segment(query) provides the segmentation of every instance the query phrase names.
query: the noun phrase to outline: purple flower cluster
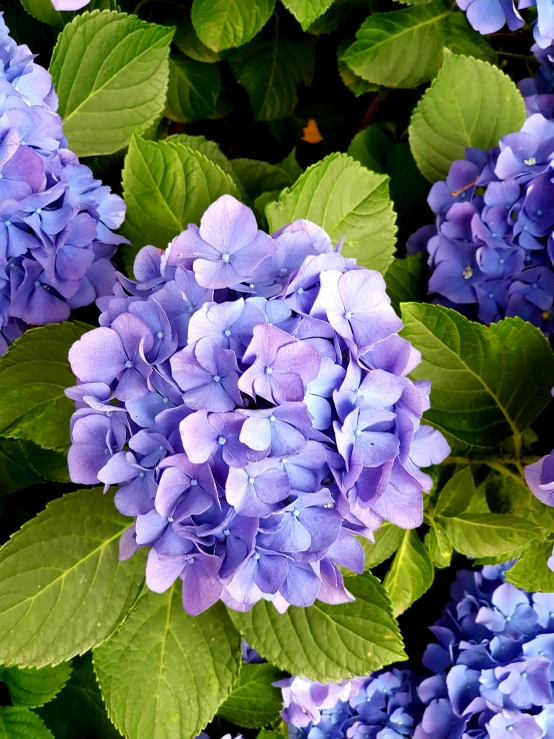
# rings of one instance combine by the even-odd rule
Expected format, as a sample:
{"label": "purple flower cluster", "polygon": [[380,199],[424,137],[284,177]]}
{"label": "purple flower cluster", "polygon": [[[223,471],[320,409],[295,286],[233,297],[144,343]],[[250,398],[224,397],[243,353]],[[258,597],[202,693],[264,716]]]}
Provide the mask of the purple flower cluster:
{"label": "purple flower cluster", "polygon": [[376,673],[366,678],[325,685],[296,677],[281,682],[284,703],[283,718],[289,725],[291,736],[300,739],[400,739],[405,736],[420,739],[536,739],[554,737],[554,593],[526,593],[503,580],[508,565],[484,567],[481,571],[460,571],[451,589],[452,602],[446,607],[440,620],[431,629],[438,642],[427,646],[422,663],[434,674],[424,680],[407,670]]}
{"label": "purple flower cluster", "polygon": [[438,643],[429,645],[422,661],[435,675],[422,681],[418,688],[420,698],[426,706],[422,719],[414,734],[415,739],[535,739],[554,736],[554,701],[552,689],[554,678],[554,593],[527,593],[504,581],[502,575],[509,564],[501,567],[484,567],[481,572],[461,571],[451,589],[452,601],[432,630]]}
{"label": "purple flower cluster", "polygon": [[518,87],[524,98],[528,117],[538,112],[550,120],[554,119],[554,46],[550,45],[542,49],[538,44],[534,44],[531,49],[540,64],[539,68],[533,78],[525,78],[518,83]]}
{"label": "purple flower cluster", "polygon": [[423,707],[418,699],[416,689],[418,680],[410,670],[395,669],[372,674],[366,678],[358,677],[339,684],[323,684],[296,676],[274,684],[282,689],[284,707],[281,716],[288,725],[290,739],[400,739],[413,736],[414,727],[421,717]]}
{"label": "purple flower cluster", "polygon": [[110,260],[118,245],[126,240],[111,231],[120,226],[125,214],[125,202],[92,176],[90,169],[80,164],[77,158],[67,147],[60,116],[56,112],[58,102],[49,73],[33,61],[34,57],[27,46],[15,44],[0,13],[0,353],[5,352],[8,344],[30,325],[62,321],[69,317],[70,309],[90,304],[98,297],[112,292],[115,279],[115,270]]}
{"label": "purple flower cluster", "polygon": [[466,160],[455,161],[451,166],[447,179],[433,184],[427,201],[436,215],[436,226],[424,226],[408,240],[408,251],[428,250],[431,272],[429,291],[437,296],[435,301],[453,307],[487,324],[508,316],[518,316],[535,324],[548,334],[553,330],[554,270],[554,173],[551,168],[554,157],[554,122],[537,112],[528,118],[520,131],[503,137],[498,148],[488,150],[466,149]]}
{"label": "purple flower cluster", "polygon": [[68,357],[80,384],[67,393],[79,403],[71,425],[70,473],[75,483],[120,485],[114,501],[120,512],[137,518],[122,542],[123,557],[139,546],[151,546],[146,573],[147,586],[161,592],[181,577],[184,606],[189,613],[199,613],[220,598],[233,608],[246,610],[263,597],[279,607],[311,605],[316,598],[331,603],[350,601],[338,565],[363,572],[363,550],[354,535],[370,537],[384,518],[408,529],[422,522],[422,490],[429,491],[432,481],[420,468],[443,460],[449,448],[441,434],[419,423],[429,404],[430,383],[409,381],[407,375],[421,360],[418,352],[396,333],[403,326],[390,304],[381,274],[360,267],[334,250],[327,234],[315,224],[300,219],[270,236],[258,230],[253,212],[230,196],[223,196],[204,213],[200,227],[191,224],[164,252],[145,246],[136,257],[136,283],[120,275],[115,296],[100,299],[100,327],[84,335],[72,348]]}

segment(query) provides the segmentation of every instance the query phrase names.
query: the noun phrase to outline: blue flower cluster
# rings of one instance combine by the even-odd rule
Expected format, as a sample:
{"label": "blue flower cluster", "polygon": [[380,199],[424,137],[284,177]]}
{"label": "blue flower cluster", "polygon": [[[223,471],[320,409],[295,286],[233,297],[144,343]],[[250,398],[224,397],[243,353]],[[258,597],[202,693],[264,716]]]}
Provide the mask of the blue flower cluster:
{"label": "blue flower cluster", "polygon": [[343,257],[322,229],[307,221],[296,221],[270,236],[259,230],[251,210],[226,194],[209,207],[200,221],[176,237],[165,252],[150,246],[140,250],[135,263],[136,283],[120,275],[115,295],[100,299],[100,327],[84,335],[70,350],[69,359],[80,384],[67,393],[79,403],[71,425],[70,473],[74,482],[120,486],[114,500],[121,513],[137,519],[122,541],[123,557],[139,546],[151,546],[146,572],[147,586],[160,593],[181,577],[184,608],[196,615],[221,597],[230,607],[246,610],[263,597],[281,608],[311,605],[316,598],[331,603],[351,601],[338,565],[363,572],[363,550],[354,535],[370,537],[384,519],[408,529],[420,525],[423,511],[421,491],[429,491],[432,479],[419,468],[440,462],[450,451],[441,434],[420,421],[429,404],[430,382],[413,382],[406,376],[420,361],[419,353],[396,333],[403,325],[391,307],[382,276]]}
{"label": "blue flower cluster", "polygon": [[394,670],[335,684],[324,685],[296,677],[281,682],[284,703],[283,718],[289,725],[291,736],[300,739],[361,739],[369,736],[378,739],[400,739],[407,736],[416,739],[552,739],[554,735],[554,593],[527,593],[504,581],[504,572],[508,565],[485,567],[479,571],[460,571],[451,589],[452,601],[445,609],[441,618],[431,629],[438,642],[427,646],[422,662],[434,675],[423,679],[408,670]]}
{"label": "blue flower cluster", "polygon": [[[520,131],[503,137],[498,147],[488,150],[466,149],[466,159],[452,163],[446,182],[434,183],[427,201],[436,215],[436,226],[424,226],[408,240],[408,251],[428,250],[430,271],[429,292],[436,295],[435,301],[452,307],[487,324],[508,316],[518,316],[535,324],[548,334],[554,327],[552,311],[554,296],[554,181],[552,167],[554,156],[554,122],[540,113],[532,113]],[[539,104],[536,99],[528,105]]]}
{"label": "blue flower cluster", "polygon": [[339,684],[324,684],[295,676],[274,684],[282,689],[284,707],[282,718],[288,725],[290,739],[400,739],[413,736],[414,727],[421,717],[423,707],[417,696],[418,678],[409,670],[394,669],[373,674],[366,678],[355,678]]}
{"label": "blue flower cluster", "polygon": [[516,31],[522,27],[525,22],[519,11],[534,6],[537,10],[537,16],[533,24],[533,35],[538,46],[544,49],[550,46],[554,38],[554,15],[551,0],[519,0],[517,7],[514,0],[456,0],[458,5],[466,14],[469,21],[473,28],[483,34],[490,34],[500,30],[507,23],[509,31]]}
{"label": "blue flower cluster", "polygon": [[33,61],[34,57],[27,46],[15,44],[0,13],[0,354],[27,326],[66,320],[71,309],[90,304],[98,297],[111,293],[115,279],[115,269],[110,260],[118,245],[126,240],[111,231],[119,227],[125,215],[125,203],[93,176],[89,168],[80,164],[76,156],[68,149],[57,107],[58,102],[49,73]]}

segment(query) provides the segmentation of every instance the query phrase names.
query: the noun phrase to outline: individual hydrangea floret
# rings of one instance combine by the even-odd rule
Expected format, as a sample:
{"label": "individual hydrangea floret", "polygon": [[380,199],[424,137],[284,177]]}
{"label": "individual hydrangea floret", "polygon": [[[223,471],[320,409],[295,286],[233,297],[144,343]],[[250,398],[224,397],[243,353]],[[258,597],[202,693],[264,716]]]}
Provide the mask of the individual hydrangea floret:
{"label": "individual hydrangea floret", "polygon": [[112,292],[115,281],[115,270],[110,258],[125,239],[112,231],[121,225],[125,212],[125,202],[92,176],[90,168],[80,164],[78,158],[68,149],[60,117],[57,113],[58,101],[49,73],[34,62],[34,56],[27,46],[14,43],[0,13],[0,353],[29,326],[66,320],[72,309],[90,304],[97,298]]}
{"label": "individual hydrangea floret", "polygon": [[198,614],[220,598],[231,607],[244,611],[263,598],[279,607],[311,605],[316,598],[331,604],[351,601],[338,565],[363,572],[363,549],[355,536],[371,537],[384,519],[407,529],[422,523],[422,491],[430,491],[431,478],[419,469],[441,461],[450,450],[441,434],[420,421],[429,404],[430,382],[413,382],[406,376],[420,362],[420,354],[396,332],[403,326],[392,308],[381,275],[360,267],[333,247],[327,234],[313,223],[298,220],[270,236],[258,229],[252,211],[227,194],[210,206],[200,221],[175,238],[166,251],[144,246],[135,260],[136,283],[120,275],[114,295],[100,299],[100,327],[84,335],[70,350],[70,364],[80,383],[67,393],[79,406],[72,419],[69,466],[73,482],[120,486],[114,499],[119,512],[137,519],[122,539],[122,556],[127,557],[138,547],[150,547],[145,580],[153,591],[163,592],[179,577],[183,583],[183,604],[188,613]]}
{"label": "individual hydrangea floret", "polygon": [[435,301],[458,310],[487,324],[509,316],[518,316],[537,325],[547,334],[553,331],[554,269],[554,243],[552,235],[554,227],[554,179],[552,173],[554,154],[554,122],[535,112],[525,122],[520,132],[507,135],[501,139],[499,147],[488,150],[466,149],[466,159],[452,163],[446,182],[435,182],[427,199],[436,216],[436,227],[424,226],[408,242],[409,252],[427,250],[431,272],[428,292],[436,296]]}

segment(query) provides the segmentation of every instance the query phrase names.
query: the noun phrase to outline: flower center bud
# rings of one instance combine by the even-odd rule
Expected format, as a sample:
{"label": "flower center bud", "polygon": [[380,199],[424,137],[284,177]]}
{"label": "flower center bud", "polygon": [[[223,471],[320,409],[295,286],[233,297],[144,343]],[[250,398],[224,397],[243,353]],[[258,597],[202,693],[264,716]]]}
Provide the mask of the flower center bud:
{"label": "flower center bud", "polygon": [[535,165],[537,160],[536,159],[535,157],[531,157],[523,161],[526,166],[533,166]]}
{"label": "flower center bud", "polygon": [[228,253],[224,253],[221,258],[223,262],[229,262],[230,256]]}
{"label": "flower center bud", "polygon": [[218,376],[217,374],[212,377],[213,381],[217,383],[220,382],[221,379],[219,375]]}
{"label": "flower center bud", "polygon": [[297,509],[293,509],[292,513],[295,518],[298,518],[299,514],[299,511]]}
{"label": "flower center bud", "polygon": [[231,331],[228,329],[227,328],[224,332],[224,334],[226,337],[230,337],[231,335]]}
{"label": "flower center bud", "polygon": [[275,423],[276,421],[276,419],[274,415],[271,415],[269,418],[269,419],[271,423]]}
{"label": "flower center bud", "polygon": [[36,287],[39,287],[41,284],[39,280],[37,280],[34,282],[34,286]]}
{"label": "flower center bud", "polygon": [[229,536],[231,532],[229,532],[231,531],[227,528],[223,530],[223,534],[226,536]]}
{"label": "flower center bud", "polygon": [[473,275],[473,269],[469,266],[467,266],[463,269],[462,274],[465,280],[466,279],[470,279]]}
{"label": "flower center bud", "polygon": [[190,482],[190,486],[196,486],[198,485],[198,481],[195,479],[191,479]]}
{"label": "flower center bud", "polygon": [[298,296],[299,295],[303,295],[304,294],[304,290],[303,288],[299,288],[297,291]]}
{"label": "flower center bud", "polygon": [[260,557],[259,553],[255,553],[253,556],[253,559],[256,561],[260,559]]}
{"label": "flower center bud", "polygon": [[348,311],[347,310],[344,314],[344,318],[347,320],[350,320],[352,317],[352,313]]}
{"label": "flower center bud", "polygon": [[166,519],[169,521],[167,522],[172,523],[174,519],[173,520],[173,516],[172,518],[171,516]]}
{"label": "flower center bud", "polygon": [[273,373],[273,369],[270,367],[266,367],[265,370],[265,374],[270,375]]}
{"label": "flower center bud", "polygon": [[218,444],[222,446],[226,444],[226,438],[222,436],[219,436],[217,442],[218,440]]}
{"label": "flower center bud", "polygon": [[255,478],[251,477],[248,478],[248,482],[251,486],[252,485],[255,483]]}
{"label": "flower center bud", "polygon": [[134,365],[133,364],[131,360],[127,360],[124,365],[126,368],[130,368]]}
{"label": "flower center bud", "polygon": [[156,335],[158,337],[156,338],[162,339],[164,337],[164,333],[162,331],[158,331]]}

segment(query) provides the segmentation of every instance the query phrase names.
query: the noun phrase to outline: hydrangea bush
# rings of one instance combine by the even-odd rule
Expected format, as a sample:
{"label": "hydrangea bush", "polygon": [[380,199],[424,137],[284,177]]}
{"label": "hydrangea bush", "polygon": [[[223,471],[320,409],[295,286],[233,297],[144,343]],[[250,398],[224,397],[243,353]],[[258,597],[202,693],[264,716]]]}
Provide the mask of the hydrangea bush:
{"label": "hydrangea bush", "polygon": [[[550,607],[554,591],[553,436],[550,420],[554,380],[553,323],[554,40],[549,4],[480,0],[464,3],[342,0],[9,0],[0,19],[0,690],[0,731],[10,739],[208,739],[281,739],[285,733],[296,739],[491,739],[553,735]],[[446,589],[453,580],[452,601],[443,612]]]}

